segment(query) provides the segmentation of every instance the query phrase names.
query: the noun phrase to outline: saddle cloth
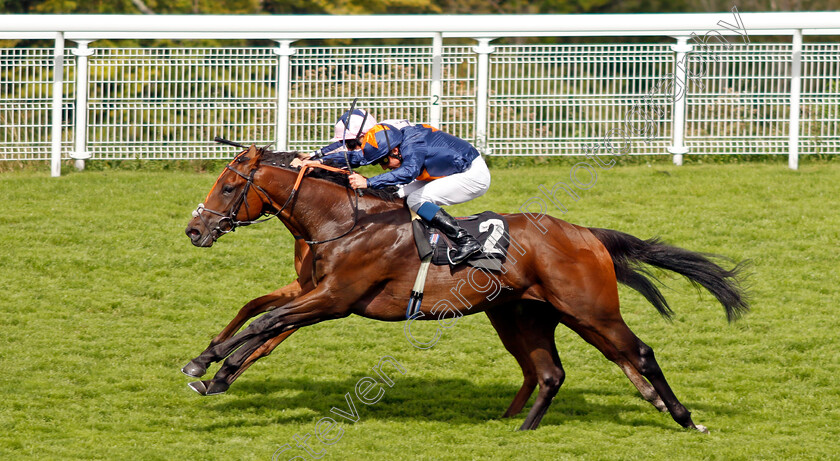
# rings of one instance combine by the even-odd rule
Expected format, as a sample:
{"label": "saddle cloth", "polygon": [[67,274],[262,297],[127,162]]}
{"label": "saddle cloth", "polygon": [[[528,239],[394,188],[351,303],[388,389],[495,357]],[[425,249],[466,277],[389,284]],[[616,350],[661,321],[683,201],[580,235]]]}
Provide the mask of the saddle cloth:
{"label": "saddle cloth", "polygon": [[[466,263],[470,266],[499,271],[506,257],[509,244],[509,227],[505,218],[494,212],[486,211],[477,215],[456,218],[460,226],[477,239],[482,246],[482,250],[468,259]],[[432,254],[432,263],[436,265],[451,265],[449,257],[449,248],[454,246],[447,237],[427,224],[421,219],[414,219],[412,223],[415,241],[420,259],[422,260]]]}

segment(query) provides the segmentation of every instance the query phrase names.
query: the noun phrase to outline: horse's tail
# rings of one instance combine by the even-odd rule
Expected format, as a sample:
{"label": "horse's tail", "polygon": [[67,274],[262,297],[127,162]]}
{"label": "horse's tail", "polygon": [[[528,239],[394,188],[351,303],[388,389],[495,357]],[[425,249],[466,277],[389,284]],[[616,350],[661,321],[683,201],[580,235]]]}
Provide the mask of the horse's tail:
{"label": "horse's tail", "polygon": [[749,307],[746,295],[740,284],[741,273],[747,262],[741,262],[729,271],[715,263],[709,258],[722,258],[716,255],[698,253],[665,244],[657,238],[642,240],[631,235],[610,229],[590,228],[589,230],[602,242],[610,254],[613,261],[617,281],[630,287],[642,294],[666,319],[670,319],[673,312],[659,289],[652,283],[651,279],[657,280],[642,264],[647,264],[681,274],[699,288],[701,286],[710,292],[724,307],[728,321],[732,322],[747,312]]}

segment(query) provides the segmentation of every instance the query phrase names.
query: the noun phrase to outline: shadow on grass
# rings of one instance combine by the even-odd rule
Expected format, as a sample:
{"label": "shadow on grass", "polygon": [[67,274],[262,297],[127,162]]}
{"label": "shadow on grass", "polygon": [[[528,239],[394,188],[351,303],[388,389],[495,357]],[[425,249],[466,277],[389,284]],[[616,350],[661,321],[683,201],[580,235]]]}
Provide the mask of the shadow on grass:
{"label": "shadow on grass", "polygon": [[[464,379],[433,379],[397,376],[392,389],[382,384],[385,393],[381,400],[371,405],[365,405],[355,396],[354,388],[361,375],[346,380],[315,380],[308,378],[271,378],[258,382],[245,379],[234,384],[225,396],[204,397],[219,400],[214,403],[207,402],[206,408],[232,417],[239,413],[260,412],[265,409],[307,409],[318,414],[314,418],[311,413],[276,416],[275,412],[263,424],[306,424],[327,416],[346,422],[329,411],[333,407],[349,412],[345,394],[351,394],[360,421],[391,421],[395,420],[434,421],[455,425],[485,423],[490,420],[509,421],[518,427],[524,419],[534,402],[536,390],[520,414],[510,419],[501,418],[519,388],[518,385],[492,384],[479,385]],[[540,426],[563,425],[567,421],[617,424],[636,427],[647,426],[669,430],[683,430],[665,414],[655,420],[647,419],[659,412],[633,391],[595,389],[589,390],[565,386],[559,391]],[[732,410],[718,406],[688,404],[691,408],[721,414],[731,414]],[[622,399],[622,403],[612,404],[594,403],[606,396],[616,396]],[[212,430],[226,427],[231,424],[223,420],[218,420],[204,429]]]}

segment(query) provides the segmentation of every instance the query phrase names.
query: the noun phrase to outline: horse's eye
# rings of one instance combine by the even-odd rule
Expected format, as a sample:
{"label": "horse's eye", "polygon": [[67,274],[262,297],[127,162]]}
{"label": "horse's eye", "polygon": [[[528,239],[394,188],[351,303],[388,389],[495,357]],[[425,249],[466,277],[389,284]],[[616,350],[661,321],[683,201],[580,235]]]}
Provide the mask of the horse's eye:
{"label": "horse's eye", "polygon": [[224,194],[228,195],[234,191],[234,186],[230,185],[225,185],[222,190]]}

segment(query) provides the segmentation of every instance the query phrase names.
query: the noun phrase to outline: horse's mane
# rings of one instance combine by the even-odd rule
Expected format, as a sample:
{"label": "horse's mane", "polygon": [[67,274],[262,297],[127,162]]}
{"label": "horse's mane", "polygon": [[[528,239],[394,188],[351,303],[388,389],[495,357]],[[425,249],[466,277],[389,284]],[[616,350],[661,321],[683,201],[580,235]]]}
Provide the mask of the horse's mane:
{"label": "horse's mane", "polygon": [[[290,166],[291,161],[297,157],[298,152],[275,152],[263,149],[260,155],[259,163],[289,170],[299,171],[299,169]],[[348,175],[317,168],[313,168],[307,176],[326,180],[342,186],[346,188],[350,188]],[[400,200],[397,195],[397,189],[394,185],[381,189],[362,189],[363,195],[374,197],[391,202]]]}

